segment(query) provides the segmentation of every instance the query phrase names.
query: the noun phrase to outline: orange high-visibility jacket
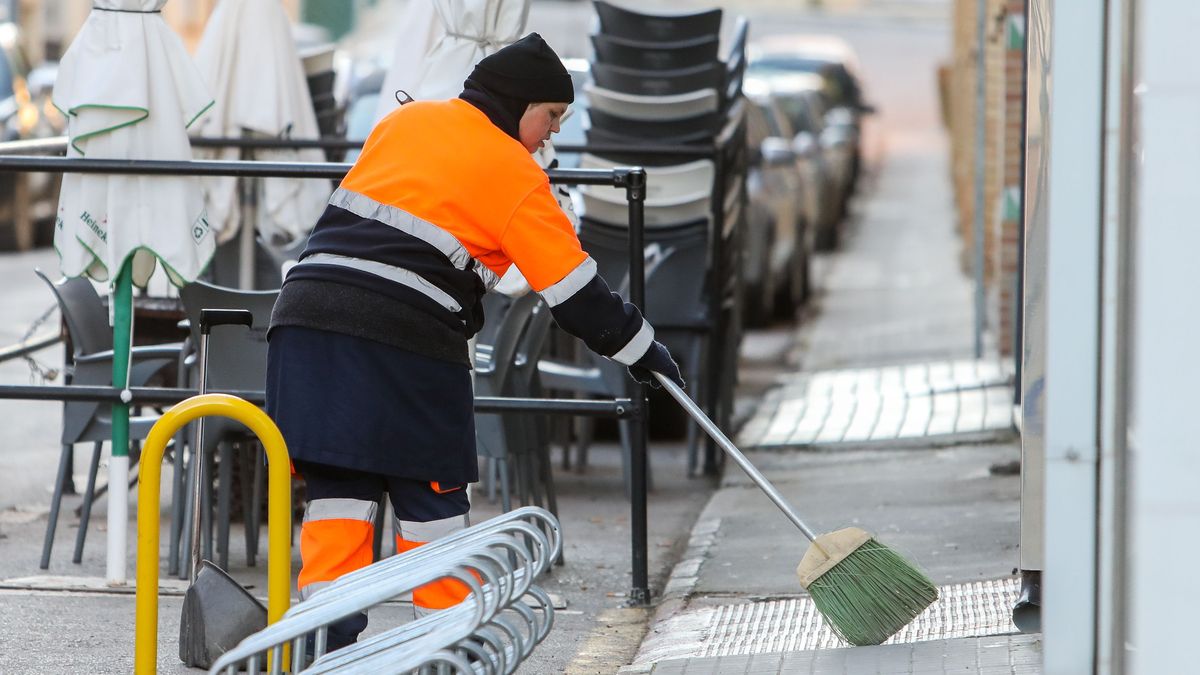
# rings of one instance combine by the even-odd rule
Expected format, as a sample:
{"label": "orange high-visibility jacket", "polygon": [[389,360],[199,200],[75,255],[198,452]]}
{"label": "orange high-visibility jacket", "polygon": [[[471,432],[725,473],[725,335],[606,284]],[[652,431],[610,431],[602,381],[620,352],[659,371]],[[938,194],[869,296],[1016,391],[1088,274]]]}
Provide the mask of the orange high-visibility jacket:
{"label": "orange high-visibility jacket", "polygon": [[653,330],[636,309],[619,298],[596,273],[596,263],[583,251],[573,228],[554,200],[547,176],[520,143],[496,127],[485,114],[463,99],[410,103],[389,114],[372,131],[357,162],[331,198],[298,263],[285,280],[318,279],[368,288],[421,308],[471,337],[481,323],[480,299],[514,263],[550,307],[557,322],[565,330],[583,339],[594,351],[629,366],[646,353],[653,340]]}

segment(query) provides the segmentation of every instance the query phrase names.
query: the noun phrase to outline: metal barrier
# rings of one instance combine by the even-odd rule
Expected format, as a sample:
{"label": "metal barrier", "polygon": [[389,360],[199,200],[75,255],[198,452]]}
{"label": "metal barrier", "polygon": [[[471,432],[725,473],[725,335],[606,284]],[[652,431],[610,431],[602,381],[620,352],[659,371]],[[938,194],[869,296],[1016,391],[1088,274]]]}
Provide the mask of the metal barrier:
{"label": "metal barrier", "polygon": [[[186,161],[90,159],[12,153],[52,152],[61,139],[49,139],[47,143],[18,145],[13,143],[0,143],[0,172],[94,173],[107,174],[317,178],[342,179],[352,165],[347,163],[320,163],[192,160]],[[599,402],[611,407],[609,413],[585,412],[629,419],[631,443],[631,579],[630,600],[639,605],[648,604],[651,598],[648,575],[647,496],[647,468],[646,385],[635,383],[628,388],[628,406],[619,399]],[[605,169],[546,169],[550,184],[606,185],[625,189],[629,211],[630,303],[644,309],[644,205],[646,197],[646,171],[640,167]],[[577,414],[564,403],[533,399],[523,399],[504,410]],[[32,388],[0,385],[0,398],[45,398]],[[115,402],[127,404],[136,392],[124,391]],[[99,398],[89,400],[111,400],[109,391],[96,391],[89,394]],[[238,139],[218,139],[218,145],[239,145]],[[65,387],[55,389],[55,395],[72,396]],[[149,402],[153,392],[142,392],[142,401]],[[329,140],[317,140],[314,145],[321,147]]]}
{"label": "metal barrier", "polygon": [[[547,570],[562,549],[558,519],[539,507],[524,507],[345,575],[288,611],[282,619],[250,637],[221,657],[209,673],[258,672],[259,661],[266,653],[270,673],[284,672],[281,646],[292,646],[291,671],[308,673],[407,672],[436,666],[449,668],[454,672],[511,673],[548,634],[553,622],[553,606],[550,597],[532,581]],[[448,578],[464,583],[472,592],[462,603],[389,630],[332,653],[325,654],[328,624],[394,599],[428,583]],[[315,661],[305,670],[304,660],[306,641],[311,634]]]}
{"label": "metal barrier", "polygon": [[[143,449],[138,491],[138,541],[135,636],[135,672],[141,674],[156,673],[159,566],[160,486],[162,461],[165,448],[179,428],[202,416],[223,416],[239,421],[250,429],[263,445],[268,461],[268,624],[284,616],[290,602],[291,523],[291,483],[289,459],[282,435],[266,413],[254,405],[236,397],[223,394],[206,394],[188,399],[170,409],[153,426]],[[286,653],[280,652],[277,658],[287,659]]]}

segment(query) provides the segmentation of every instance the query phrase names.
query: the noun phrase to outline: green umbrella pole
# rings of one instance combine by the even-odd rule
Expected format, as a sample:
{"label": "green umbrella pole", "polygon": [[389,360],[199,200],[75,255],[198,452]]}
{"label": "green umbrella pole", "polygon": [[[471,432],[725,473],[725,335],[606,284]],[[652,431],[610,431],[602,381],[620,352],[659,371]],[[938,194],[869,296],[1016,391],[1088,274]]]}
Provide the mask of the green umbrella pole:
{"label": "green umbrella pole", "polygon": [[[116,279],[112,298],[114,314],[113,329],[113,387],[127,388],[132,334],[132,292],[131,263],[128,259],[123,265]],[[112,405],[112,446],[111,453],[113,457],[127,456],[129,445],[129,405],[121,401]]]}
{"label": "green umbrella pole", "polygon": [[[127,400],[113,404],[111,421],[112,429],[111,458],[108,471],[109,497],[106,577],[109,585],[124,585],[126,581],[126,548],[128,521],[129,427],[129,408]],[[132,257],[124,262],[116,278],[112,297],[113,317],[113,386],[127,389],[132,336]]]}

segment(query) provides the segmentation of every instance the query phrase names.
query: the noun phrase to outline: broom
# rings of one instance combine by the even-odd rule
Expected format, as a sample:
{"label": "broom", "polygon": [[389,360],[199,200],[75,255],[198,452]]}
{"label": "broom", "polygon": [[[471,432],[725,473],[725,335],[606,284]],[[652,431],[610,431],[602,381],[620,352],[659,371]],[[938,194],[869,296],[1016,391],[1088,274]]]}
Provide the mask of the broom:
{"label": "broom", "polygon": [[653,374],[689,414],[737,463],[784,514],[812,543],[796,570],[801,584],[810,594],[815,605],[837,635],[850,644],[858,646],[880,644],[905,626],[938,598],[937,588],[926,575],[896,552],[878,542],[866,531],[853,527],[818,536],[807,526],[781,494],[673,381],[659,373]]}

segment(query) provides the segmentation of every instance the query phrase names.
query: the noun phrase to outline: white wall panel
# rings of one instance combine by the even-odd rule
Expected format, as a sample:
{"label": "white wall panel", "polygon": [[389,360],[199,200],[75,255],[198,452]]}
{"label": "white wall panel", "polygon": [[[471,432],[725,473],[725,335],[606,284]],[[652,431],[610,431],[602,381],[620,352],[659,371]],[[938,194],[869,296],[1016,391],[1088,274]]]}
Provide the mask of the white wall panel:
{"label": "white wall panel", "polygon": [[1200,451],[1197,447],[1196,421],[1200,410],[1200,366],[1196,357],[1200,334],[1200,227],[1197,222],[1197,200],[1200,188],[1200,59],[1194,58],[1200,14],[1197,3],[1140,2],[1136,50],[1139,69],[1136,107],[1137,157],[1134,281],[1134,344],[1129,438],[1131,469],[1131,567],[1133,576],[1129,604],[1131,635],[1128,659],[1131,673],[1192,672],[1195,668],[1196,606],[1200,605],[1200,586],[1195,581],[1194,562],[1200,558],[1200,539],[1192,535],[1200,529]]}

